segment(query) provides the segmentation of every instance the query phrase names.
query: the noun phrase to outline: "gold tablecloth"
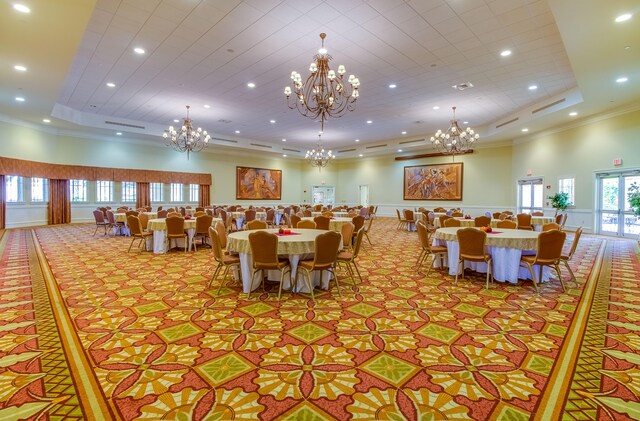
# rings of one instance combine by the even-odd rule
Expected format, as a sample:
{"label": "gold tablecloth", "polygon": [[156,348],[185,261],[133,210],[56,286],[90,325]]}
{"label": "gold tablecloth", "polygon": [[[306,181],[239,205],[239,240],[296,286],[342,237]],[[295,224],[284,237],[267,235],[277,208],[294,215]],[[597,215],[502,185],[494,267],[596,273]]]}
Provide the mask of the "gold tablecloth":
{"label": "gold tablecloth", "polygon": [[[537,238],[541,232],[522,230],[500,228],[493,230],[500,233],[487,233],[486,245],[495,247],[510,248],[522,250],[537,250]],[[457,235],[458,227],[451,227],[447,228],[439,228],[434,234],[435,239],[447,241],[457,241]]]}
{"label": "gold tablecloth", "polygon": [[[292,255],[314,253],[315,239],[318,235],[328,232],[324,230],[308,229],[292,229],[291,231],[299,235],[286,235],[278,237],[278,254],[283,255]],[[256,231],[240,231],[229,234],[227,238],[227,250],[231,252],[251,254],[251,250],[248,238],[249,234]],[[279,229],[270,229],[265,231],[273,233],[277,233]]]}
{"label": "gold tablecloth", "polygon": [[[147,229],[150,231],[167,231],[166,225],[165,218],[158,218],[156,219],[150,219],[148,222]],[[187,220],[185,218],[184,225],[185,229],[196,229],[196,218]],[[221,218],[213,218],[211,226],[214,226],[217,222],[222,221]]]}
{"label": "gold tablecloth", "polygon": [[[341,232],[342,228],[343,225],[348,222],[352,222],[352,218],[344,217],[336,217],[332,219],[331,219],[329,223],[329,227],[331,231]],[[314,217],[303,217],[302,220],[314,220]]]}

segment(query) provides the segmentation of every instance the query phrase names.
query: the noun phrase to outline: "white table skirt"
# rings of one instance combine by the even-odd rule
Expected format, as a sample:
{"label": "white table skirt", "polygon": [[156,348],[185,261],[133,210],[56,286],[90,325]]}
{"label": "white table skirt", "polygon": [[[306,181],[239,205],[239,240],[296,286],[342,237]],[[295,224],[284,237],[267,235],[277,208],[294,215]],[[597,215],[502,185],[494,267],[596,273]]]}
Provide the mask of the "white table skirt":
{"label": "white table skirt", "polygon": [[[524,251],[519,249],[489,246],[487,246],[487,250],[492,257],[493,263],[492,269],[494,279],[503,282],[517,283],[519,279],[531,279],[530,273],[527,267],[520,266],[520,259]],[[434,239],[434,245],[447,245],[448,257],[449,274],[455,276],[458,269],[459,245],[457,241],[447,241]],[[464,267],[482,273],[487,273],[487,264],[482,262],[471,262],[465,261]],[[534,266],[534,271],[538,282],[548,282],[551,272],[549,267],[544,267],[543,272],[542,281],[540,278],[539,266]],[[436,259],[434,267],[440,267],[440,259]],[[530,251],[529,254],[535,254],[535,251]]]}
{"label": "white table skirt", "polygon": [[[166,230],[153,230],[153,252],[157,254],[162,254],[168,251],[166,243]],[[190,228],[186,230],[188,234],[188,250],[191,251],[191,246],[193,243],[193,238],[195,234],[195,228]],[[177,247],[180,248],[184,248],[184,240],[180,238],[176,239],[172,239],[169,248]],[[147,249],[149,248],[151,239],[147,239]]]}

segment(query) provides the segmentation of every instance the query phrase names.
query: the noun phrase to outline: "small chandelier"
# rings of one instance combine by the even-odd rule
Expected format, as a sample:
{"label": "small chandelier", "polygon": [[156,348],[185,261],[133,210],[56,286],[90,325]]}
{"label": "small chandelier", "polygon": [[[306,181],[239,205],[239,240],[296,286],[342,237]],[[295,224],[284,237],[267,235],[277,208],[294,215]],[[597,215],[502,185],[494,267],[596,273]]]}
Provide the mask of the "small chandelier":
{"label": "small chandelier", "polygon": [[189,117],[189,112],[190,106],[186,105],[187,115],[183,120],[183,124],[181,129],[179,132],[175,130],[173,126],[170,126],[168,130],[163,133],[163,137],[169,147],[170,146],[175,150],[181,152],[186,152],[189,160],[189,152],[198,152],[205,148],[211,138],[207,131],[199,127],[195,130],[192,125],[192,121]]}
{"label": "small chandelier", "polygon": [[[332,58],[324,47],[325,33],[321,33],[322,45],[309,68],[311,73],[303,84],[301,74],[296,71],[291,72],[293,89],[288,86],[284,88],[284,93],[287,98],[287,103],[290,109],[297,108],[302,115],[315,120],[320,118],[323,131],[325,121],[330,117],[339,118],[347,111],[353,111],[358,95],[359,79],[353,75],[349,75],[346,85],[343,77],[346,72],[344,65],[339,65],[337,73],[329,68],[329,62]],[[290,97],[293,92],[296,98],[290,101]]]}
{"label": "small chandelier", "polygon": [[476,134],[473,129],[468,127],[464,131],[458,126],[458,122],[455,117],[455,112],[456,108],[454,105],[453,110],[453,118],[450,122],[450,126],[444,133],[439,129],[431,139],[430,139],[433,145],[444,153],[453,155],[463,153],[471,149],[475,143],[479,138],[479,134]]}
{"label": "small chandelier", "polygon": [[310,165],[314,167],[318,167],[321,172],[321,167],[326,167],[331,160],[335,158],[335,155],[333,155],[331,150],[327,151],[323,148],[321,138],[322,131],[318,135],[318,139],[317,148],[306,152],[305,158]]}

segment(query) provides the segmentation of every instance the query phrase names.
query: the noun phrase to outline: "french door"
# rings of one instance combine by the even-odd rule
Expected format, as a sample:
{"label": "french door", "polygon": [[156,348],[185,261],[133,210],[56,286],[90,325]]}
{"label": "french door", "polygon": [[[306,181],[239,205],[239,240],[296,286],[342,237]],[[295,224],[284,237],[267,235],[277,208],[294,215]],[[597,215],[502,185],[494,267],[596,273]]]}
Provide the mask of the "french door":
{"label": "french door", "polygon": [[600,173],[596,175],[598,194],[596,232],[601,234],[635,238],[640,234],[640,219],[634,215],[630,208],[627,196],[628,189],[633,183],[640,184],[640,170],[610,173]]}
{"label": "french door", "polygon": [[528,213],[530,214],[537,211],[543,211],[544,199],[544,187],[542,178],[537,178],[533,179],[526,179],[518,180],[518,213]]}

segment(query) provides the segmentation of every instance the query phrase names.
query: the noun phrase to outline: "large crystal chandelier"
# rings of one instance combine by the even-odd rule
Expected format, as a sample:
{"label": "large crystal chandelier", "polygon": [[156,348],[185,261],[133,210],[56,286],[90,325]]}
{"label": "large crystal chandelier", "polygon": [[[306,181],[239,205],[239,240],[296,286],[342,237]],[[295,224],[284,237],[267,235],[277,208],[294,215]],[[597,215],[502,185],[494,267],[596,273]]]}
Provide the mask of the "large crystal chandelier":
{"label": "large crystal chandelier", "polygon": [[163,137],[166,141],[167,145],[180,152],[186,152],[189,160],[189,152],[199,152],[207,145],[211,137],[206,131],[199,127],[196,129],[193,128],[192,121],[189,117],[189,112],[190,106],[186,105],[187,115],[183,120],[183,125],[179,132],[171,125],[168,130],[163,133]]}
{"label": "large crystal chandelier", "polygon": [[[339,118],[347,111],[353,111],[357,99],[359,95],[358,88],[360,84],[358,78],[350,74],[346,82],[342,79],[346,71],[344,65],[339,65],[337,73],[329,68],[329,62],[332,58],[324,47],[325,33],[321,33],[322,45],[309,68],[311,73],[303,84],[301,74],[296,71],[291,72],[292,88],[288,86],[284,89],[289,109],[297,108],[302,115],[315,120],[320,119],[323,131],[325,121],[330,117]],[[293,92],[294,98],[290,101]]]}
{"label": "large crystal chandelier", "polygon": [[450,122],[450,127],[445,131],[438,130],[432,138],[430,139],[433,145],[444,153],[453,155],[462,153],[470,150],[479,138],[479,134],[476,134],[473,129],[468,127],[464,130],[459,127],[458,122],[455,117],[455,112],[456,108],[454,105],[453,110],[453,118]]}
{"label": "large crystal chandelier", "polygon": [[322,131],[318,135],[318,141],[316,149],[308,150],[305,155],[305,159],[314,167],[318,167],[321,172],[321,167],[326,167],[331,160],[335,158],[335,155],[333,155],[331,150],[327,151],[323,147],[321,139]]}

